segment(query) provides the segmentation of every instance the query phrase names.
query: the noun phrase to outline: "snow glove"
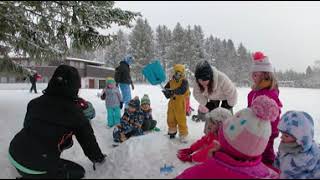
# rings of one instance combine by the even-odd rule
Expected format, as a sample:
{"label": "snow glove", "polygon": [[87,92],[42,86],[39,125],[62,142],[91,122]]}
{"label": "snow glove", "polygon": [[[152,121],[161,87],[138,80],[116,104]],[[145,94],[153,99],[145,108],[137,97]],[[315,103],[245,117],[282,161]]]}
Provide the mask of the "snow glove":
{"label": "snow glove", "polygon": [[168,99],[174,95],[174,91],[169,89],[166,89],[162,90],[163,93],[167,99]]}
{"label": "snow glove", "polygon": [[208,113],[209,111],[209,109],[205,106],[201,105],[200,104],[198,108],[199,112],[204,113]]}
{"label": "snow glove", "polygon": [[86,119],[90,120],[94,118],[95,116],[95,110],[91,102],[85,100],[81,98],[78,98],[76,101],[77,105],[83,110],[84,115],[86,118]]}
{"label": "snow glove", "polygon": [[87,101],[88,107],[89,108],[84,109],[83,112],[86,118],[90,120],[94,118],[95,116],[95,110],[91,102]]}
{"label": "snow glove", "polygon": [[120,102],[120,106],[119,106],[121,110],[123,107],[123,102]]}
{"label": "snow glove", "polygon": [[191,154],[194,152],[189,148],[185,148],[187,149],[180,149],[178,152],[177,156],[181,161],[186,162],[192,162],[192,158]]}

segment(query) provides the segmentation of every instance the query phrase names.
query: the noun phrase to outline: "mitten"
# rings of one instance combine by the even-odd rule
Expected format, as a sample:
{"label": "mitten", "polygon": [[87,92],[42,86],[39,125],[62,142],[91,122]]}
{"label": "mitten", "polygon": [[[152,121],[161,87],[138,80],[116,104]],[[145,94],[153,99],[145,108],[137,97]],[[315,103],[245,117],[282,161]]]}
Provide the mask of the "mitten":
{"label": "mitten", "polygon": [[95,116],[95,110],[92,104],[88,101],[87,100],[88,108],[84,109],[83,112],[86,118],[90,120],[94,118]]}
{"label": "mitten", "polygon": [[123,107],[123,102],[120,102],[120,106],[119,106],[121,110]]}
{"label": "mitten", "polygon": [[192,156],[189,154],[179,154],[178,152],[177,156],[181,161],[186,162],[192,162]]}
{"label": "mitten", "polygon": [[192,148],[184,148],[186,149],[181,149],[177,152],[180,154],[191,154],[194,152],[190,149]]}
{"label": "mitten", "polygon": [[81,110],[82,108],[83,110],[88,108],[88,104],[87,101],[83,100],[85,99],[79,98],[76,100],[77,105],[80,106]]}
{"label": "mitten", "polygon": [[163,92],[163,93],[168,100],[173,94],[173,90],[165,89],[161,91]]}
{"label": "mitten", "polygon": [[206,106],[200,105],[199,105],[198,109],[201,113],[205,113],[209,112],[209,110]]}

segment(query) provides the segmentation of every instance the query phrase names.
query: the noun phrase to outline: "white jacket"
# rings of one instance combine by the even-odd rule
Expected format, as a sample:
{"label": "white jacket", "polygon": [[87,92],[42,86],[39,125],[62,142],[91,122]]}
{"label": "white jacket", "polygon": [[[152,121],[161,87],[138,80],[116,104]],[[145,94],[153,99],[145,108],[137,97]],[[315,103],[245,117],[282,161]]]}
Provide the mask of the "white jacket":
{"label": "white jacket", "polygon": [[206,89],[203,93],[201,93],[200,88],[198,84],[195,79],[194,85],[193,92],[194,97],[198,102],[201,105],[205,106],[209,99],[210,100],[227,100],[227,101],[230,106],[234,106],[237,102],[237,91],[235,86],[231,80],[222,72],[221,72],[214,67],[212,67],[213,71],[213,90],[212,94],[208,95],[208,93]]}

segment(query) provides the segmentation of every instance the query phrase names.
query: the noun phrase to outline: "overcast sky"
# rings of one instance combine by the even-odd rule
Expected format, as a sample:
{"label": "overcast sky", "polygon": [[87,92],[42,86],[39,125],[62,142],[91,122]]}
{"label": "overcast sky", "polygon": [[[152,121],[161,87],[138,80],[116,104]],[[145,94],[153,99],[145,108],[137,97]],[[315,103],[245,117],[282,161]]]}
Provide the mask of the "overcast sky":
{"label": "overcast sky", "polygon": [[[211,34],[215,37],[223,39],[232,39],[237,46],[241,41],[250,51],[262,51],[267,55],[277,70],[283,70],[292,69],[304,73],[308,65],[313,65],[315,60],[320,60],[320,2],[243,2],[208,2],[188,1],[184,2],[174,1],[116,1],[115,6],[125,10],[140,12],[144,18],[146,18],[154,30],[159,25],[167,25],[172,31],[177,22],[180,22],[183,27],[189,25],[201,25],[207,38]],[[128,32],[128,30],[122,29]]]}

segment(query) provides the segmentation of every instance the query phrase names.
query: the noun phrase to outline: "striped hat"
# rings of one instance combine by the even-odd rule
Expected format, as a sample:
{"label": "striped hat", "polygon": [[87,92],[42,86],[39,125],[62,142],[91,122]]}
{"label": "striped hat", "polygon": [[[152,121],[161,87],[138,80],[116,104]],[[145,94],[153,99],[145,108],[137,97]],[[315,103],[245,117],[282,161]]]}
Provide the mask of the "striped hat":
{"label": "striped hat", "polygon": [[268,57],[266,56],[261,52],[257,52],[253,54],[253,63],[251,68],[251,72],[273,72],[273,68],[271,63],[270,62]]}

